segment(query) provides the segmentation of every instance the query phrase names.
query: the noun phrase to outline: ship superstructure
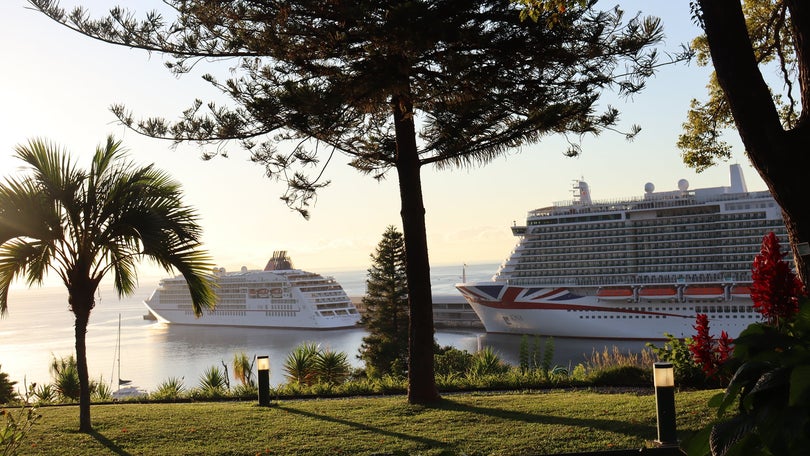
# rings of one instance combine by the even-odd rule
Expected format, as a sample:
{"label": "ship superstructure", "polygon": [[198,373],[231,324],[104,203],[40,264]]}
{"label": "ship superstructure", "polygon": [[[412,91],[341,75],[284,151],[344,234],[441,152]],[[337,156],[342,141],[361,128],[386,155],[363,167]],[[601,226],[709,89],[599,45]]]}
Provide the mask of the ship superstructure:
{"label": "ship superstructure", "polygon": [[658,339],[668,333],[680,337],[692,336],[696,313],[708,313],[713,333],[724,330],[733,336],[759,318],[750,301],[751,267],[754,256],[759,252],[763,236],[772,230],[786,246],[787,236],[779,207],[768,192],[748,192],[740,165],[731,165],[731,186],[690,190],[687,180],[678,181],[678,190],[659,192],[649,182],[642,197],[593,202],[587,184],[579,180],[575,185],[575,200],[529,211],[525,226],[512,226],[512,232],[519,240],[514,250],[490,281],[456,285],[490,332],[542,334],[553,336]]}
{"label": "ship superstructure", "polygon": [[214,268],[213,278],[217,296],[216,308],[212,311],[204,311],[202,317],[196,317],[193,312],[191,298],[185,279],[181,276],[161,280],[159,286],[145,302],[148,309],[159,321],[175,324],[240,326],[288,328],[327,329],[353,327],[359,322],[360,314],[339,283],[332,278],[294,268],[285,251],[276,252],[263,270],[249,270],[243,266],[239,272],[228,272],[223,268]]}

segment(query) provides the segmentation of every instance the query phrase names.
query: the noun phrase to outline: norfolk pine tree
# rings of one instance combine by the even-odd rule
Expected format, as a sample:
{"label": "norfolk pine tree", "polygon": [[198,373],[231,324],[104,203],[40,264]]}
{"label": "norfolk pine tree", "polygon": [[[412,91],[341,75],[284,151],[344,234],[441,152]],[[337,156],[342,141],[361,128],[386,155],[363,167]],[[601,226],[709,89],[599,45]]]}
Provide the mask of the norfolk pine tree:
{"label": "norfolk pine tree", "polygon": [[382,238],[372,256],[372,265],[368,270],[368,278],[366,282],[366,293],[362,300],[366,309],[362,321],[369,334],[363,340],[360,350],[360,357],[365,363],[368,374],[376,376],[388,374],[403,375],[407,369],[408,347],[408,302],[407,279],[405,269],[405,248],[403,236],[394,226],[387,226]]}
{"label": "norfolk pine tree", "polygon": [[592,3],[555,13],[553,26],[547,26],[541,11],[538,22],[521,20],[520,6],[506,0],[383,1],[263,0],[251,1],[169,0],[163,2],[177,11],[173,22],[168,24],[158,12],[147,13],[142,20],[123,8],[111,9],[108,17],[94,19],[81,7],[67,14],[55,0],[29,0],[31,4],[53,19],[79,32],[105,42],[167,54],[169,68],[180,75],[207,58],[238,60],[233,76],[223,83],[210,75],[204,77],[232,99],[228,107],[196,100],[175,123],[159,117],[137,120],[120,104],[111,109],[124,124],[151,137],[216,144],[221,150],[233,141],[246,150],[254,162],[264,167],[267,176],[287,182],[283,201],[306,216],[312,198],[327,182],[319,179],[334,152],[346,154],[355,168],[380,180],[393,168],[398,178],[410,306],[408,400],[414,404],[439,400],[433,369],[434,334],[425,215],[420,174],[423,166],[432,165],[440,169],[487,164],[504,153],[554,134],[570,135],[568,156],[579,153],[578,137],[617,128],[618,109],[598,105],[602,90],[614,89],[623,96],[640,90],[656,66],[657,54],[653,48],[663,36],[659,20],[652,18],[625,18],[621,10],[596,11]]}

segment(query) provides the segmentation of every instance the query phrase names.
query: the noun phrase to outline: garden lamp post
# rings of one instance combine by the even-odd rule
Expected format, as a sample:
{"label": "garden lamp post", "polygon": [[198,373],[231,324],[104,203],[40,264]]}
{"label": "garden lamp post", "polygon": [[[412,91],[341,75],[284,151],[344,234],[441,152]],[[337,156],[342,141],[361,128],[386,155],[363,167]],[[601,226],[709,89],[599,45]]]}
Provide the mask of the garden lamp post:
{"label": "garden lamp post", "polygon": [[668,446],[677,445],[676,426],[676,417],[674,395],[674,372],[672,363],[659,362],[654,364],[654,370],[653,374],[656,402],[657,425],[658,437],[657,442],[663,446]]}
{"label": "garden lamp post", "polygon": [[270,365],[268,356],[257,356],[258,382],[258,400],[260,406],[267,406],[270,404],[269,383],[269,377]]}

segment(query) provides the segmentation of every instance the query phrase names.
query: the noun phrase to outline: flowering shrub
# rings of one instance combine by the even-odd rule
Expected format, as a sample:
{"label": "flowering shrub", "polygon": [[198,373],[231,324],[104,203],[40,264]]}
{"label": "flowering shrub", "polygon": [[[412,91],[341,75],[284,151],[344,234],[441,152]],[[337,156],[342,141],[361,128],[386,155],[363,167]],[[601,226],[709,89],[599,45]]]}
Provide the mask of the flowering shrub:
{"label": "flowering shrub", "polygon": [[696,325],[693,327],[697,332],[688,346],[689,350],[692,354],[694,362],[699,365],[707,377],[711,378],[717,376],[721,366],[730,356],[732,340],[725,331],[722,331],[720,338],[716,340],[710,335],[708,315],[704,314],[698,314],[696,320]]}
{"label": "flowering shrub", "polygon": [[[689,443],[686,451],[691,455],[805,455],[810,447],[810,307],[802,285],[784,260],[776,237],[772,233],[764,237],[761,251],[753,263],[752,299],[756,308],[764,317],[763,322],[751,324],[734,342],[732,358],[719,366],[718,372],[729,376],[730,382],[725,391],[711,399],[709,405],[718,408],[718,422],[706,428]],[[722,334],[716,346],[717,357],[730,352],[730,341],[724,343]],[[704,339],[699,347],[702,351],[712,338],[705,339],[709,328],[703,329],[699,321],[695,328],[704,333]],[[738,410],[730,417],[725,415],[733,406]]]}
{"label": "flowering shrub", "polygon": [[799,299],[805,295],[803,284],[791,270],[789,264],[782,259],[786,255],[782,253],[778,239],[774,233],[770,232],[763,240],[760,253],[756,256],[753,264],[752,275],[753,285],[751,291],[751,296],[755,309],[762,314],[769,325],[777,327],[792,319],[799,311]]}

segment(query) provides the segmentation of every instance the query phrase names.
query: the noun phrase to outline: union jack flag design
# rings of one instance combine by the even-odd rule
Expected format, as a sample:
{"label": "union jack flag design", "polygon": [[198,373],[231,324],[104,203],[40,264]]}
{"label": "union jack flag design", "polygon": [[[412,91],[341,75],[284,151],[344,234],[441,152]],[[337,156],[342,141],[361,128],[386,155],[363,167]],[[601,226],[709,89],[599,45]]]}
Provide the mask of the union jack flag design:
{"label": "union jack flag design", "polygon": [[465,286],[458,287],[467,299],[475,302],[480,305],[490,307],[510,309],[530,309],[559,308],[565,306],[564,302],[582,297],[572,293],[566,288],[542,288],[536,287],[528,288],[497,284],[495,285]]}

